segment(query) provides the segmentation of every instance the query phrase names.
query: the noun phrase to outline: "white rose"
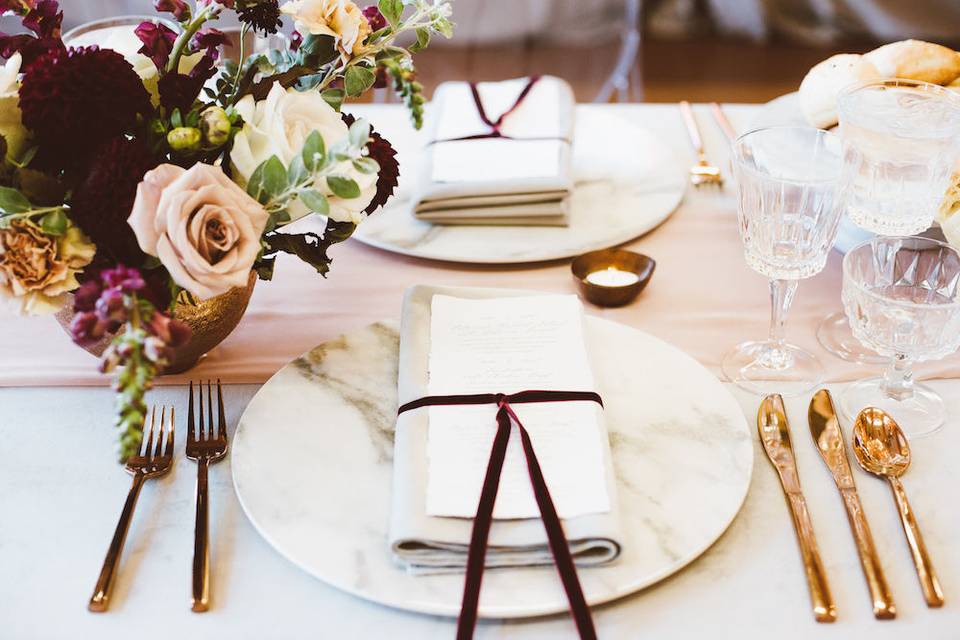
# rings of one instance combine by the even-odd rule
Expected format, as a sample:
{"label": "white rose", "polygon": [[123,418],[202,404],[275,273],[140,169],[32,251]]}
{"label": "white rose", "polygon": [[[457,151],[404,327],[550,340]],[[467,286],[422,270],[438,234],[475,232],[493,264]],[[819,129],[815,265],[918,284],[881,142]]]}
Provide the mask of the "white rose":
{"label": "white rose", "polygon": [[[300,152],[307,137],[314,131],[319,131],[327,149],[348,136],[348,128],[338,113],[315,91],[300,92],[293,89],[285,89],[275,82],[265,100],[256,102],[250,94],[241,99],[235,107],[245,122],[243,129],[235,136],[231,159],[235,175],[246,185],[253,172],[262,162],[275,155],[286,165]],[[365,216],[363,212],[376,194],[377,175],[360,173],[348,162],[341,162],[331,173],[352,179],[360,186],[360,196],[346,200],[333,195],[322,177],[313,185],[316,190],[326,195],[330,206],[329,217],[335,221],[359,223]],[[294,201],[288,209],[292,220],[299,219],[310,212],[298,201]]]}
{"label": "white rose", "polygon": [[333,36],[342,58],[345,62],[362,51],[364,39],[371,33],[371,28],[361,9],[352,0],[290,0],[279,7],[282,13],[292,16],[296,27],[302,34],[323,35]]}
{"label": "white rose", "polygon": [[0,133],[7,143],[7,153],[10,157],[17,158],[22,152],[26,144],[28,134],[21,121],[21,112],[18,105],[19,75],[22,59],[20,53],[14,53],[0,69]]}

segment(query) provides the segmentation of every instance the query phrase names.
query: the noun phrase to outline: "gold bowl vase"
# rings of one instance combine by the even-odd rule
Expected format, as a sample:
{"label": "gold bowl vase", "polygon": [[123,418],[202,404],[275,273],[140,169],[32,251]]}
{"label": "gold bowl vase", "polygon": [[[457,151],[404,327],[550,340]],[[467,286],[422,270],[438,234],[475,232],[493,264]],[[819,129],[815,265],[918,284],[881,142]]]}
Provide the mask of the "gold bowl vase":
{"label": "gold bowl vase", "polygon": [[[257,278],[256,273],[251,271],[246,287],[235,287],[218,296],[192,304],[183,296],[177,301],[174,316],[188,325],[191,330],[191,337],[188,343],[177,349],[172,360],[162,374],[172,374],[181,373],[190,369],[205,355],[224,340],[238,325],[246,310],[254,289]],[[71,302],[56,314],[56,318],[65,331],[69,333],[74,314]],[[91,354],[100,357],[114,336],[108,336],[95,343],[83,347]]]}

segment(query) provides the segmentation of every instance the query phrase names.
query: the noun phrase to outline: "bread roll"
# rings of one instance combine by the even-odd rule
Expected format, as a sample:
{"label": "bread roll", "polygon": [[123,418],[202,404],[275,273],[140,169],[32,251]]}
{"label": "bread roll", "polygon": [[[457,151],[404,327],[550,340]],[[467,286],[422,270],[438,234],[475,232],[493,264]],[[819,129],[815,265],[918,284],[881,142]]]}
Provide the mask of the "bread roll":
{"label": "bread roll", "polygon": [[960,77],[960,54],[947,47],[927,42],[915,40],[905,40],[884,45],[864,55],[864,59],[870,62],[882,76],[909,79],[944,85],[948,84]]}
{"label": "bread roll", "polygon": [[837,106],[837,98],[843,88],[855,83],[878,79],[882,77],[876,68],[859,54],[837,54],[814,66],[806,75],[799,88],[799,100],[804,117],[813,126],[825,129],[836,125],[838,121]]}

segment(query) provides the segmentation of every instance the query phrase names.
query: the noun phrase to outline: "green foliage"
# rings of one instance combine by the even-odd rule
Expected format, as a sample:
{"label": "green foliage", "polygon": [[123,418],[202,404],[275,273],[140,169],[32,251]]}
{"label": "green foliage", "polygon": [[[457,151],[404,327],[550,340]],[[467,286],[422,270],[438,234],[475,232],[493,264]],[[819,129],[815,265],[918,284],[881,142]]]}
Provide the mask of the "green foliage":
{"label": "green foliage", "polygon": [[333,194],[341,198],[347,199],[359,197],[360,193],[360,189],[356,182],[352,179],[339,176],[328,176],[326,179],[328,186]]}
{"label": "green foliage", "polygon": [[402,0],[379,0],[378,5],[380,12],[387,20],[391,27],[396,28],[400,21],[401,15],[403,11],[403,4]]}
{"label": "green foliage", "polygon": [[375,81],[375,74],[371,69],[361,66],[352,66],[347,68],[344,81],[344,85],[347,95],[353,97],[358,97],[372,87]]}
{"label": "green foliage", "polygon": [[247,185],[247,193],[262,204],[266,204],[284,192],[287,187],[287,172],[281,160],[277,156],[273,155],[258,166],[251,175]]}
{"label": "green foliage", "polygon": [[28,199],[19,191],[15,189],[7,187],[0,187],[0,215],[10,215],[23,213],[31,209],[31,205]]}
{"label": "green foliage", "polygon": [[300,234],[288,234],[277,232],[265,235],[263,239],[265,245],[263,256],[265,260],[273,260],[278,252],[283,252],[295,255],[315,268],[324,278],[329,271],[331,260],[327,253],[330,246],[349,238],[356,225],[328,220],[326,228],[322,236],[312,232]]}

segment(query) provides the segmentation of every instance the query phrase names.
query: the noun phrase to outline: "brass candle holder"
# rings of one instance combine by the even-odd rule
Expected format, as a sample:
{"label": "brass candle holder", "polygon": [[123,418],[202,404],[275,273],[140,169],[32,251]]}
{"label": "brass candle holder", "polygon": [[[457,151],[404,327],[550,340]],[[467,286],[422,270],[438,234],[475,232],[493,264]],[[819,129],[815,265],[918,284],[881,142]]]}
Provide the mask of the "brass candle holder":
{"label": "brass candle holder", "polygon": [[581,295],[590,302],[599,306],[612,307],[621,306],[633,301],[644,288],[652,277],[656,264],[654,260],[648,256],[630,251],[615,249],[606,249],[586,253],[577,257],[571,264],[571,271],[578,284]]}

